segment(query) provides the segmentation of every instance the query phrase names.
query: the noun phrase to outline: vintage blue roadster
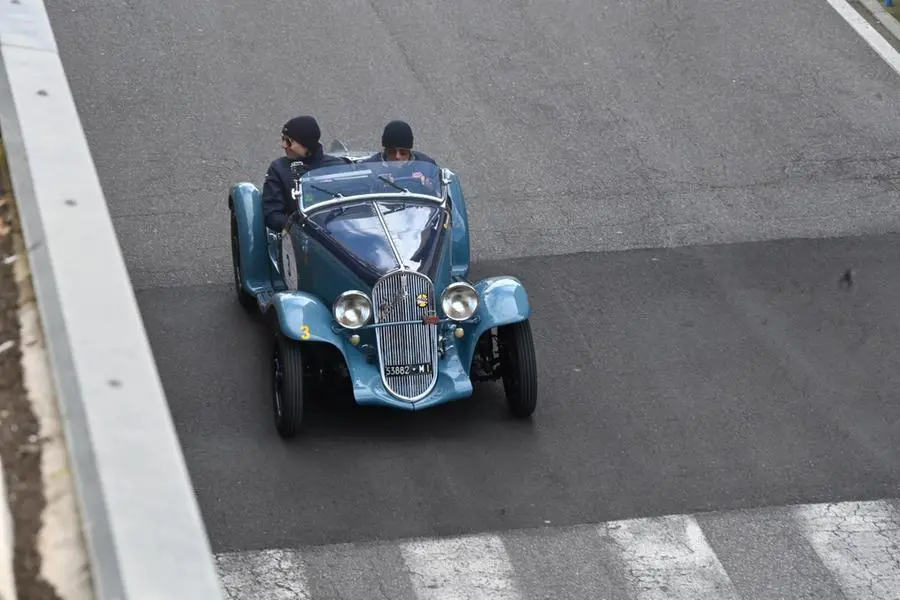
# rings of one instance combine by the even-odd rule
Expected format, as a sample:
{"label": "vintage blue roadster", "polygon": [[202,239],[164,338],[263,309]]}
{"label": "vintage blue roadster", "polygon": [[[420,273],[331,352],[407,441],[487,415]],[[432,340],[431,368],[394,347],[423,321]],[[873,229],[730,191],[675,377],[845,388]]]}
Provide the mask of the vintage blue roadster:
{"label": "vintage blue roadster", "polygon": [[502,379],[509,410],[517,417],[530,417],[537,400],[537,369],[530,324],[531,307],[524,285],[513,276],[494,276],[475,282],[468,281],[470,254],[467,208],[457,174],[428,162],[365,162],[361,158],[372,154],[347,151],[330,152],[344,158],[346,164],[315,169],[303,175],[296,189],[298,208],[284,232],[271,231],[264,224],[260,190],[252,183],[234,184],[229,195],[234,286],[240,305],[262,314],[274,333],[271,367],[273,409],[278,433],[289,438],[301,429],[305,403],[334,376],[350,384],[356,404],[383,405],[408,410],[419,410],[473,395],[473,382]]}

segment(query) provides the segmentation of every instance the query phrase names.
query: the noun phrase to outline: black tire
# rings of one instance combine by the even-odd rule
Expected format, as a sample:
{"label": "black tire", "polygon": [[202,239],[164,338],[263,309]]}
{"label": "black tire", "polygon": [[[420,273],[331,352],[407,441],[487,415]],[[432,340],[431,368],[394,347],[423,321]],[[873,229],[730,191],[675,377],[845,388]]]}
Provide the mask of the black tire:
{"label": "black tire", "polygon": [[509,408],[514,417],[525,418],[531,416],[536,407],[538,387],[537,382],[537,366],[532,334],[529,321],[524,321],[499,327],[498,336],[501,374]]}
{"label": "black tire", "polygon": [[279,332],[275,337],[271,368],[273,409],[276,429],[283,438],[293,438],[301,429],[305,404],[304,365],[301,343],[287,338]]}
{"label": "black tire", "polygon": [[236,295],[241,306],[247,310],[253,309],[257,307],[256,299],[241,286],[240,244],[238,226],[235,214],[230,210],[231,232],[231,246],[233,269],[233,278]]}

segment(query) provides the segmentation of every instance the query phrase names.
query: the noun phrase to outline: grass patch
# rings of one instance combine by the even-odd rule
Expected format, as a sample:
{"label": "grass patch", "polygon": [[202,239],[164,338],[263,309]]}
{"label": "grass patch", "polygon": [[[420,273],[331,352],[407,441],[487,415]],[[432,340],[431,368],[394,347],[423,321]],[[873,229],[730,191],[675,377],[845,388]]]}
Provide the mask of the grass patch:
{"label": "grass patch", "polygon": [[891,7],[885,7],[883,0],[879,0],[879,2],[886,11],[894,17],[900,20],[900,5],[898,5],[898,0],[894,0],[894,5]]}

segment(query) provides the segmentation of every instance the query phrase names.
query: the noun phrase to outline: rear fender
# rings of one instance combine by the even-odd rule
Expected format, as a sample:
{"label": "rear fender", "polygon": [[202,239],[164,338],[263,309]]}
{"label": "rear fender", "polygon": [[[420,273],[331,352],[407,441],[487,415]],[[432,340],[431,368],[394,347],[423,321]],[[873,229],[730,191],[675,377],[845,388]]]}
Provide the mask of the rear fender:
{"label": "rear fender", "polygon": [[245,289],[254,294],[272,291],[271,272],[268,261],[267,236],[262,207],[260,190],[253,183],[242,182],[232,187],[229,196],[229,207],[236,218],[240,245],[240,260],[242,284]]}
{"label": "rear fender", "polygon": [[479,318],[478,322],[461,324],[465,336],[459,340],[460,357],[467,369],[470,368],[476,345],[482,334],[492,328],[528,320],[531,315],[531,306],[525,287],[517,278],[510,276],[498,276],[481,280],[474,284],[480,300],[476,314]]}

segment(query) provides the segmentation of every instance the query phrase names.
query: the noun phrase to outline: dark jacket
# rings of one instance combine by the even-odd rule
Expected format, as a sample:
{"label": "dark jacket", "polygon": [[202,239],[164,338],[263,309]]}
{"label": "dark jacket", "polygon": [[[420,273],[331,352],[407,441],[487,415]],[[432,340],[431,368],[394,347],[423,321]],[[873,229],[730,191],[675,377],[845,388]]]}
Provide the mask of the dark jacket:
{"label": "dark jacket", "polygon": [[[417,150],[411,151],[411,161],[419,161],[428,162],[437,165],[437,162],[429,156]],[[381,151],[369,157],[365,158],[362,162],[377,162],[385,160]]]}
{"label": "dark jacket", "polygon": [[268,168],[262,192],[262,201],[265,224],[272,230],[279,231],[286,225],[289,215],[298,210],[298,205],[293,193],[301,176],[307,171],[318,168],[343,164],[348,162],[342,158],[325,154],[321,144],[311,156],[300,159],[292,159],[285,156],[274,160]]}

